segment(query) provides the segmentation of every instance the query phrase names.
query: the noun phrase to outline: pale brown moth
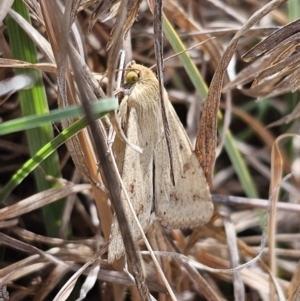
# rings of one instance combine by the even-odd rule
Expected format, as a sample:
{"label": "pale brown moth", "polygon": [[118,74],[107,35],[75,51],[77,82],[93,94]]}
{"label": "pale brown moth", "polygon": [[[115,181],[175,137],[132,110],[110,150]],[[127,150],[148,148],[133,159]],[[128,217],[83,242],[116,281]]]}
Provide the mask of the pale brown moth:
{"label": "pale brown moth", "polygon": [[[121,102],[119,112],[122,126],[127,137],[131,143],[137,145],[143,149],[143,154],[137,152],[118,138],[114,141],[113,149],[119,170],[133,206],[142,227],[145,233],[153,220],[152,213],[161,221],[162,225],[171,228],[182,228],[195,227],[206,223],[210,220],[213,210],[213,206],[207,183],[202,169],[184,129],[172,105],[169,101],[167,93],[164,89],[164,98],[171,133],[174,168],[175,187],[171,181],[169,157],[160,108],[159,89],[158,81],[154,73],[149,69],[132,61],[126,66],[124,89],[126,95]],[[110,242],[108,250],[108,259],[110,263],[124,255],[125,250],[117,221],[114,216],[111,231]],[[125,197],[123,190],[120,197],[129,221],[129,226],[135,242],[140,240],[141,236]]]}

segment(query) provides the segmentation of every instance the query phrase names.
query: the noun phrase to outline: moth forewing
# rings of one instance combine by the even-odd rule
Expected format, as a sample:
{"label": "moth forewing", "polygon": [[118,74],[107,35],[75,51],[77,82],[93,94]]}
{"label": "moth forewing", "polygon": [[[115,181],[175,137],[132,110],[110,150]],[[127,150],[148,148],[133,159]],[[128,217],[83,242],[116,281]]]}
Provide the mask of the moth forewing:
{"label": "moth forewing", "polygon": [[172,145],[174,167],[175,187],[171,181],[170,175],[167,171],[170,169],[168,157],[167,144],[164,136],[160,141],[156,148],[154,157],[155,167],[155,214],[160,219],[162,224],[167,227],[181,228],[194,227],[208,222],[212,216],[213,210],[213,206],[208,186],[203,171],[197,158],[192,148],[188,137],[170,101],[168,104],[169,113],[168,115]]}
{"label": "moth forewing", "polygon": [[[137,216],[143,228],[146,229],[149,225],[152,206],[153,190],[146,188],[152,185],[153,172],[152,171],[152,164],[150,164],[153,160],[146,148],[142,154],[140,154],[131,148],[126,146],[123,158],[121,154],[117,154],[116,157],[117,165],[123,168],[120,170],[124,185]],[[108,252],[108,261],[112,262],[124,254],[124,245],[117,220],[114,218],[111,230],[110,242]],[[128,138],[131,142],[136,143],[144,149],[146,142],[142,137],[142,134],[138,125],[136,109],[133,107],[128,107],[127,128],[125,128],[125,132]],[[141,235],[133,217],[133,215],[128,205],[124,191],[122,191],[121,194],[120,199],[125,209],[125,213],[128,219],[130,229],[134,241],[138,241],[140,239]],[[119,146],[116,147],[120,150]]]}
{"label": "moth forewing", "polygon": [[[153,162],[154,150],[162,131],[159,119],[159,104],[155,98],[151,97],[153,88],[150,84],[146,85],[141,82],[137,82],[128,97],[124,98],[120,105],[119,112],[121,119],[121,123],[125,133],[130,142],[140,146],[143,150],[142,154],[137,152],[118,138],[116,139],[113,147],[118,167],[131,202],[143,229],[146,231],[150,225],[150,219],[153,202]],[[117,221],[115,217],[112,224],[108,254],[108,261],[112,262],[124,254],[124,246]],[[133,215],[127,203],[124,191],[122,190],[120,199],[123,204],[129,222],[130,230],[134,240],[137,241],[141,238],[141,234],[134,220]],[[156,77],[149,69],[145,68],[149,73],[150,77]],[[141,76],[147,77],[147,74],[141,73]]]}

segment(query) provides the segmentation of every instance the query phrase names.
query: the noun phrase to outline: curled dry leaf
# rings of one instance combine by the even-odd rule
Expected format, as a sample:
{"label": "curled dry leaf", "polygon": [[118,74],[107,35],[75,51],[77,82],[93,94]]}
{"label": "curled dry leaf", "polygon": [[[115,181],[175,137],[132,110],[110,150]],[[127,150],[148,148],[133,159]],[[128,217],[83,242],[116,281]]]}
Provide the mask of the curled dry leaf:
{"label": "curled dry leaf", "polygon": [[271,179],[269,191],[269,195],[272,201],[271,203],[271,207],[269,225],[269,264],[271,272],[275,275],[276,273],[275,247],[275,242],[276,242],[275,238],[276,230],[277,203],[279,200],[280,185],[282,180],[283,162],[280,148],[281,148],[279,144],[283,139],[288,138],[295,136],[295,135],[286,134],[278,137],[275,141],[272,148],[271,157]]}
{"label": "curled dry leaf", "polygon": [[[240,88],[240,91],[246,95],[260,99],[273,97],[290,92],[294,92],[300,88],[299,72],[300,62],[299,50],[300,42],[300,20],[296,20],[280,28],[272,33],[242,56],[246,62],[252,61],[259,56],[263,55],[243,70],[236,76],[235,80],[228,84],[223,90],[223,92],[239,86],[241,86],[252,81],[251,89],[246,89]],[[288,122],[298,117],[300,113],[297,106],[291,114],[271,124],[271,126],[278,125]]]}
{"label": "curled dry leaf", "polygon": [[299,32],[300,20],[295,20],[297,21],[292,22],[285,26],[277,30],[270,35],[265,39],[259,43],[250,50],[245,54],[241,57],[248,62],[252,60],[256,57],[273,49],[281,42],[285,40],[294,34]]}

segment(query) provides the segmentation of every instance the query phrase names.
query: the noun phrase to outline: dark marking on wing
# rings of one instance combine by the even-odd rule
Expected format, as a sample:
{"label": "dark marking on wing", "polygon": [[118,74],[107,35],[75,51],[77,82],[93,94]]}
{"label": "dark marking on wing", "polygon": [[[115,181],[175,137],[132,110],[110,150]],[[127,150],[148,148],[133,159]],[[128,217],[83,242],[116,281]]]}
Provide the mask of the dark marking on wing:
{"label": "dark marking on wing", "polygon": [[200,199],[199,195],[193,195],[193,201],[195,202],[199,200],[200,200]]}
{"label": "dark marking on wing", "polygon": [[173,201],[178,202],[179,199],[176,193],[173,191],[170,195],[170,199]]}
{"label": "dark marking on wing", "polygon": [[129,188],[129,192],[132,193],[134,192],[134,184],[130,184]]}
{"label": "dark marking on wing", "polygon": [[141,205],[140,203],[139,208],[137,212],[137,216],[139,213],[143,213],[144,209],[144,205],[142,203]]}
{"label": "dark marking on wing", "polygon": [[190,164],[189,163],[185,163],[183,166],[183,172],[186,173],[190,168]]}

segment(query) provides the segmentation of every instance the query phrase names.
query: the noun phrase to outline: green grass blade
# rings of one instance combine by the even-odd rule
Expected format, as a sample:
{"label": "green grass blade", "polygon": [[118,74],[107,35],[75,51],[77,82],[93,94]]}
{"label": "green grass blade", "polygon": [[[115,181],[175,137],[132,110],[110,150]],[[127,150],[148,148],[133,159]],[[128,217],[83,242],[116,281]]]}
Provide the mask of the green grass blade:
{"label": "green grass blade", "polygon": [[298,19],[300,16],[300,9],[299,0],[289,0],[287,3],[287,7],[288,17],[290,21],[294,21]]}
{"label": "green grass blade", "polygon": [[[16,74],[28,74],[33,77],[36,81],[34,86],[27,90],[23,90],[19,92],[19,98],[23,116],[36,114],[40,114],[48,112],[48,104],[41,72],[37,70],[25,70],[20,69],[15,70]],[[34,44],[22,29],[11,17],[7,16],[6,21],[9,36],[10,46],[12,52],[13,58],[31,63],[38,63],[38,58],[37,51]],[[43,208],[43,212],[44,220],[48,235],[57,238],[64,205],[63,199]],[[27,130],[26,133],[30,154],[32,156],[44,145],[54,137],[51,123],[35,129]],[[42,162],[41,166],[46,174],[57,178],[61,177],[58,155],[54,152],[48,159]],[[46,180],[45,177],[41,177],[39,173],[35,172],[34,175],[36,184],[38,191],[42,191],[48,189],[57,185]],[[20,0],[15,0],[11,8],[18,13],[26,20],[30,22],[29,12],[24,3]]]}
{"label": "green grass blade", "polygon": [[[34,128],[49,122],[61,121],[62,120],[74,117],[78,117],[84,114],[84,111],[81,104],[75,106],[71,106],[67,108],[53,110],[48,113],[37,115],[32,115],[20,118],[5,122],[0,125],[0,135],[9,134],[15,132]],[[104,99],[103,100],[91,103],[92,110],[97,115],[102,112],[107,112],[112,110],[116,110],[118,106],[117,100],[113,98]]]}
{"label": "green grass blade", "polygon": [[174,29],[164,14],[163,19],[163,31],[172,47],[175,53],[179,53],[180,52],[185,51],[178,56],[184,67],[186,71],[196,90],[202,99],[205,99],[207,94],[208,89],[206,84],[199,72],[197,67],[191,59],[184,45]]}
{"label": "green grass blade", "polygon": [[[63,131],[50,142],[45,145],[14,174],[10,180],[0,192],[0,203],[9,196],[9,195],[24,179],[31,172],[47,158],[56,151],[56,149],[80,131],[87,126],[87,122],[86,118],[82,118],[74,123]],[[102,118],[108,111],[104,111],[97,115]],[[114,102],[110,102],[114,104],[114,108],[118,107],[117,106],[117,100]]]}
{"label": "green grass blade", "polygon": [[[230,131],[226,132],[225,149],[231,161],[237,175],[245,192],[248,197],[257,198],[258,194],[246,164],[237,148],[234,140]],[[195,88],[201,98],[205,99],[207,94],[208,89],[206,84],[193,61],[190,57],[186,51],[178,56],[181,61]],[[186,50],[182,42],[174,29],[166,17],[164,15],[163,24],[163,30],[166,37],[174,50],[174,52],[178,53]],[[222,117],[221,113],[218,114]]]}

